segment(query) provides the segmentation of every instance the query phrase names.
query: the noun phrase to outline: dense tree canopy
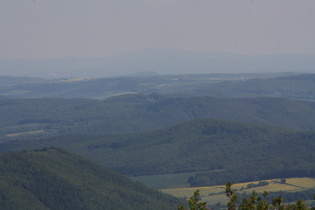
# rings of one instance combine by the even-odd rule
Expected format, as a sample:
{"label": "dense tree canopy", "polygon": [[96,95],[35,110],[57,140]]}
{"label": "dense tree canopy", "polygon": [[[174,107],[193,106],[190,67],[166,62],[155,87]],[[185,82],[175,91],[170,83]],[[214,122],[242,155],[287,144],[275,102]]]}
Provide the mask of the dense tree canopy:
{"label": "dense tree canopy", "polygon": [[141,184],[135,182],[115,172],[74,154],[58,148],[45,148],[40,150],[4,153],[0,155],[0,209],[12,209],[16,210],[21,209],[72,209],[76,210],[97,209],[158,209],[162,210],[169,209],[175,209],[177,203],[182,201],[171,196],[150,189]]}

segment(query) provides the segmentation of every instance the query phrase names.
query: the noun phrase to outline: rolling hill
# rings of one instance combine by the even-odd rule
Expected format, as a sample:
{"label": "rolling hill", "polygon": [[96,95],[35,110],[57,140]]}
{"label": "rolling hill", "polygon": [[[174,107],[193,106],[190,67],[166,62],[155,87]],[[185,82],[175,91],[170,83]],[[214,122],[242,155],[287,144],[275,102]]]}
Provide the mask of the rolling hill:
{"label": "rolling hill", "polygon": [[113,97],[106,100],[76,99],[14,99],[0,98],[0,114],[1,118],[0,131],[0,141],[5,141],[19,139],[27,139],[31,138],[64,134],[117,134],[148,131],[165,127],[189,120],[203,118],[226,119],[244,122],[267,124],[306,130],[315,130],[315,102],[277,98],[220,98],[206,97],[172,98],[158,94],[144,95],[130,94],[128,95]]}
{"label": "rolling hill", "polygon": [[170,98],[159,94],[143,95],[137,95],[133,94],[110,98],[106,100],[76,99],[14,99],[0,98],[0,114],[1,118],[0,131],[0,142],[14,140],[65,134],[117,134],[148,131],[161,128],[194,119],[203,118],[227,119],[236,121],[267,124],[301,129],[306,130],[315,130],[315,102],[302,101],[278,98],[216,98],[208,97]]}
{"label": "rolling hill", "polygon": [[220,88],[220,84],[242,81],[255,78],[270,78],[284,76],[295,75],[295,73],[264,73],[259,74],[200,74],[178,75],[134,75],[122,77],[89,79],[90,78],[70,78],[46,79],[19,77],[0,76],[0,95],[12,98],[83,98],[102,99],[117,95],[129,93],[148,94],[156,92],[164,94],[185,94],[196,95],[194,90],[213,85],[218,88]]}
{"label": "rolling hill", "polygon": [[135,76],[111,78],[101,78],[97,79],[77,78],[49,79],[51,80],[17,77],[0,77],[0,95],[12,98],[80,98],[105,99],[110,97],[129,93],[138,94],[146,94],[159,93],[170,96],[177,97],[209,96],[218,97],[277,97],[310,100],[315,100],[315,74],[277,73],[261,73],[259,74],[200,74],[178,75],[155,75]]}
{"label": "rolling hill", "polygon": [[268,78],[255,78],[242,81],[226,82],[222,84],[210,84],[206,87],[199,89],[194,90],[196,94],[211,95],[209,96],[220,97],[266,97],[264,96],[273,97],[278,97],[296,99],[311,100],[315,100],[315,74],[302,74],[300,75],[294,75],[282,77]]}
{"label": "rolling hill", "polygon": [[178,203],[182,203],[183,201],[159,192],[154,191],[119,174],[79,156],[57,148],[45,148],[40,150],[13,152],[0,154],[0,209],[106,209],[175,209]]}
{"label": "rolling hill", "polygon": [[315,146],[315,133],[310,131],[301,131],[284,128],[275,127],[221,120],[200,119],[179,124],[166,128],[149,132],[115,136],[84,136],[80,135],[62,136],[57,136],[45,139],[36,139],[29,141],[24,140],[18,141],[12,141],[1,144],[0,151],[5,151],[34,148],[40,148],[46,146],[56,146],[71,150],[124,174],[131,175],[140,175],[189,172],[196,171],[200,173],[190,179],[191,186],[225,184],[227,180],[238,182],[250,181],[282,177],[301,176],[315,176],[314,154]]}

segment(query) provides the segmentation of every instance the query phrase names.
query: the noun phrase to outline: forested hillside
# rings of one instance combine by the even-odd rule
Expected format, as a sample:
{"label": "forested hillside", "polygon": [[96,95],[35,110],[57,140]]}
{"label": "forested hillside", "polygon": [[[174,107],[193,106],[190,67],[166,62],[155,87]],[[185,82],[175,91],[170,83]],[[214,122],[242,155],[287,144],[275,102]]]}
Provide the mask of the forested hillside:
{"label": "forested hillside", "polygon": [[177,205],[183,201],[159,192],[156,192],[117,173],[96,164],[88,160],[61,149],[53,148],[30,151],[15,152],[0,154],[0,209],[59,209],[72,209],[76,210],[83,209],[160,209],[175,209]]}
{"label": "forested hillside", "polygon": [[258,123],[283,126],[301,129],[315,130],[315,102],[276,98],[215,98],[209,97],[171,98],[160,94],[142,95],[131,94],[122,96],[113,97],[106,100],[76,99],[12,99],[0,98],[0,114],[1,118],[0,131],[0,141],[13,140],[64,134],[116,134],[147,131],[161,128],[194,119],[203,118],[207,118],[226,119],[245,122]]}
{"label": "forested hillside", "polygon": [[179,124],[171,127],[149,132],[115,136],[97,136],[81,135],[59,136],[43,139],[12,141],[1,144],[0,151],[6,151],[30,148],[40,148],[46,146],[56,146],[66,148],[100,163],[124,174],[131,175],[174,173],[196,171],[201,173],[195,177],[191,177],[190,182],[192,186],[224,184],[228,180],[235,182],[259,180],[269,178],[300,176],[315,176],[315,132],[307,131],[301,131],[283,128],[220,120],[200,119]]}
{"label": "forested hillside", "polygon": [[102,99],[117,95],[128,93],[149,94],[156,92],[171,94],[191,92],[191,90],[202,87],[205,85],[215,83],[219,83],[223,81],[234,80],[247,79],[259,77],[271,77],[279,75],[286,75],[286,73],[280,74],[228,74],[178,75],[149,75],[109,78],[87,79],[82,78],[72,79],[63,78],[59,79],[53,79],[49,80],[19,77],[0,77],[0,95],[4,95],[11,98],[52,98],[85,98]]}
{"label": "forested hillside", "polygon": [[257,78],[241,81],[226,82],[219,84],[213,84],[209,83],[208,87],[201,88],[196,90],[195,93],[205,95],[219,97],[260,97],[258,96],[279,97],[297,99],[311,100],[315,100],[315,74],[306,74],[304,75],[298,75],[282,77],[270,78]]}
{"label": "forested hillside", "polygon": [[[6,96],[0,96],[0,152],[29,149],[40,149],[44,147],[60,147],[72,151],[126,175],[131,176],[189,172],[198,173],[189,178],[190,186],[197,186],[224,184],[228,181],[239,182],[288,177],[315,176],[315,108],[314,95],[315,79],[314,75],[304,75],[286,74],[277,76],[267,75],[256,77],[252,74],[214,74],[212,75],[179,75],[111,78],[95,80],[83,79],[69,79],[49,80],[29,78],[0,78],[0,92],[4,91]],[[12,99],[27,96],[35,98]],[[101,100],[87,98],[107,98]]]}

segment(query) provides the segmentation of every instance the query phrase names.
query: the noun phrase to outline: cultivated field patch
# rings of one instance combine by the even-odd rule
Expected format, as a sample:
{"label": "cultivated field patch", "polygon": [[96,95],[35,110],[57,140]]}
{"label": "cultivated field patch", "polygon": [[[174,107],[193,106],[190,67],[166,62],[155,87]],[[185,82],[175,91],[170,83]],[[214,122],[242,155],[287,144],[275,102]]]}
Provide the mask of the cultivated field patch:
{"label": "cultivated field patch", "polygon": [[[232,188],[237,191],[241,193],[243,192],[250,193],[254,191],[259,192],[267,191],[270,192],[284,191],[287,192],[294,192],[306,190],[315,188],[315,178],[289,178],[285,179],[285,183],[281,183],[281,179],[264,180],[260,181],[233,184]],[[222,204],[226,203],[228,200],[225,194],[225,185],[221,185],[217,186],[203,187],[183,188],[164,189],[160,191],[172,195],[176,197],[183,198],[187,199],[192,196],[195,191],[199,189],[200,193],[201,201],[206,202],[211,205],[216,204],[219,202]],[[268,183],[268,185],[255,187],[246,189],[249,183],[257,184],[263,181]]]}

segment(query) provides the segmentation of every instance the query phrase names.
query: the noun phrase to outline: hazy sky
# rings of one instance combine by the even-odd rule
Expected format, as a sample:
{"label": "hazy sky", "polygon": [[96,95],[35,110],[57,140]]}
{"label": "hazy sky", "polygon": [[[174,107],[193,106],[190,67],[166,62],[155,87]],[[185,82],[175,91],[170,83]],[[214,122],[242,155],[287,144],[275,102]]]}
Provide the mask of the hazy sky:
{"label": "hazy sky", "polygon": [[298,53],[315,54],[315,0],[0,0],[0,58],[44,58],[67,57],[103,57],[148,48],[164,48],[181,49],[193,51],[215,51],[247,54]]}

